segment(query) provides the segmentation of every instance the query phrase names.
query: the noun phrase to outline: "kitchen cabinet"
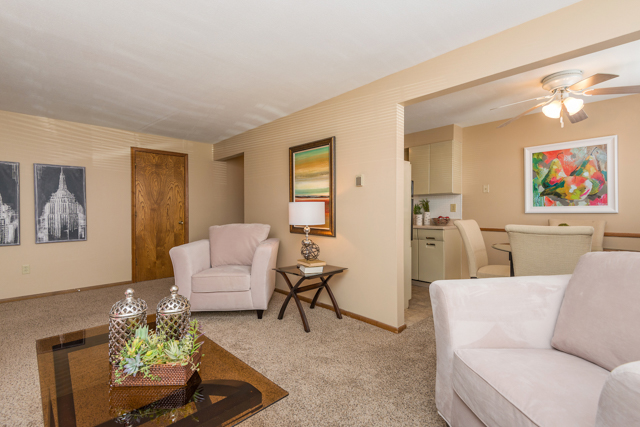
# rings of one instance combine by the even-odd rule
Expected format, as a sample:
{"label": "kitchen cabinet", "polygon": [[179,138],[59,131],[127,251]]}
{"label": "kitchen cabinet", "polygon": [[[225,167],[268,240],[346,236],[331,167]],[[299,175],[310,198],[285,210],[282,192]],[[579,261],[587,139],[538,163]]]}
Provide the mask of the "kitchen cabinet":
{"label": "kitchen cabinet", "polygon": [[414,195],[433,194],[461,194],[462,190],[462,143],[457,141],[452,140],[413,147],[409,148],[409,157],[412,167],[412,179],[414,183]]}
{"label": "kitchen cabinet", "polygon": [[440,229],[414,229],[414,239],[412,242],[412,279],[427,282],[446,279],[461,279],[461,266],[462,244],[461,237],[456,227],[447,227]]}

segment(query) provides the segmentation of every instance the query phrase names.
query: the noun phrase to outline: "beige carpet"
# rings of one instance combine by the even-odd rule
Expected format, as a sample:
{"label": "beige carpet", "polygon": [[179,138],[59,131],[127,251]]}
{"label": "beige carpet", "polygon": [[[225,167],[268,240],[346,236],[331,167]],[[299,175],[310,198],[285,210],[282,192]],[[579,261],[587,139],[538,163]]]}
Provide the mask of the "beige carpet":
{"label": "beige carpet", "polygon": [[[310,323],[311,333],[304,333],[295,304],[290,304],[282,321],[277,320],[278,311],[284,299],[283,295],[275,293],[262,320],[258,320],[254,312],[196,313],[195,317],[202,321],[206,335],[289,392],[289,396],[245,421],[244,426],[446,426],[437,415],[434,403],[435,359],[435,345],[432,318],[427,318],[412,325],[398,335],[346,317],[339,321],[333,312],[320,308],[309,310],[309,304],[303,303]],[[127,286],[122,286],[10,303],[0,304],[0,324],[2,328],[0,358],[3,376],[0,386],[0,426],[42,426],[42,414],[34,340],[41,338],[107,323],[110,306],[122,297]],[[167,294],[173,278],[135,284],[136,295],[145,299],[151,309]]]}

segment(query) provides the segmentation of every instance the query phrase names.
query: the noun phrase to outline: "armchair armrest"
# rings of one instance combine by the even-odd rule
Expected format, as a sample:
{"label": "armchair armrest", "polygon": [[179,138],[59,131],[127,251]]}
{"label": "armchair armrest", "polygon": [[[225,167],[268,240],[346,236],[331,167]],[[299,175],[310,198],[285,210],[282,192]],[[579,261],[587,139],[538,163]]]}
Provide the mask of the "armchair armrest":
{"label": "armchair armrest", "polygon": [[640,407],[637,402],[640,402],[640,361],[636,361],[619,366],[612,371],[606,381],[600,396],[596,419],[596,427],[636,426],[640,424]]}
{"label": "armchair armrest", "polygon": [[252,301],[254,309],[261,310],[267,309],[268,304],[275,288],[275,271],[273,270],[276,266],[277,255],[279,247],[279,239],[275,238],[271,238],[260,243],[255,251],[252,263],[250,284]]}
{"label": "armchair armrest", "polygon": [[210,243],[208,239],[201,240],[174,247],[169,252],[173,266],[175,279],[175,283],[179,288],[179,293],[187,298],[191,297],[191,277],[195,274],[211,267],[210,254]]}
{"label": "armchair armrest", "polygon": [[437,361],[436,386],[436,406],[443,417],[450,422],[454,391],[452,384],[453,359],[454,351],[460,348],[551,348],[551,340],[564,293],[571,275],[541,276],[437,281],[430,285],[430,294],[435,326]]}

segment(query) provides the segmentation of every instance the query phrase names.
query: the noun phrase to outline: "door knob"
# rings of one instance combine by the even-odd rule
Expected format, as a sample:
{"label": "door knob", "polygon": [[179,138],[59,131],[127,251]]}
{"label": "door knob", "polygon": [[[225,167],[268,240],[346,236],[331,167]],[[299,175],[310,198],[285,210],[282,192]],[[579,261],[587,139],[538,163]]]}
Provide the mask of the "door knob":
{"label": "door knob", "polygon": [[179,221],[179,225],[180,223],[181,225],[185,223],[183,221]]}

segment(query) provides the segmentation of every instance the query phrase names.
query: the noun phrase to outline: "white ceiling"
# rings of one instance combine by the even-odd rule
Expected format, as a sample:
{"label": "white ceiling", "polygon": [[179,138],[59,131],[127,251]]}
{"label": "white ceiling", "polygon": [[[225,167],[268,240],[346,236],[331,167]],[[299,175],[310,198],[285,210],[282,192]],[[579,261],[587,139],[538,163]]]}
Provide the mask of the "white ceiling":
{"label": "white ceiling", "polygon": [[577,2],[573,0],[449,0],[445,2],[418,0],[308,0],[194,0],[186,2],[171,0],[120,0],[98,1],[76,0],[4,0],[0,9],[0,110],[10,111],[206,142],[217,142],[335,96],[454,49]]}
{"label": "white ceiling", "polygon": [[[453,124],[465,127],[501,120],[506,120],[517,115],[543,101],[532,101],[491,111],[491,108],[520,101],[547,95],[550,93],[541,88],[541,79],[555,72],[571,69],[581,69],[585,78],[597,73],[617,74],[619,77],[595,86],[597,88],[640,85],[640,40],[606,50],[541,68],[472,88],[460,91],[410,106],[405,109],[405,133],[411,133]],[[625,95],[606,96],[583,97],[585,103],[596,102]],[[539,113],[541,109],[536,109],[531,114]],[[588,107],[584,108],[588,115]]]}

